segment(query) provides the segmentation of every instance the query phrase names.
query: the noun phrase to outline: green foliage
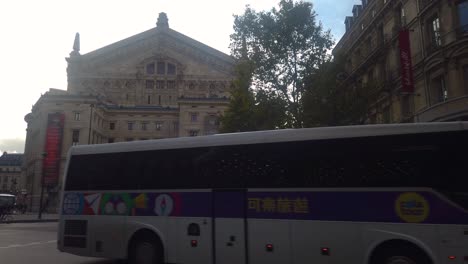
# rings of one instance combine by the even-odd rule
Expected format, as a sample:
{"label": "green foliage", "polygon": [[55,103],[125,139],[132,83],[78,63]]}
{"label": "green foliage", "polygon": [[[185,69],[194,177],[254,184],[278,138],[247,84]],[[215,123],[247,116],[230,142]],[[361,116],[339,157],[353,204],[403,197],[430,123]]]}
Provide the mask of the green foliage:
{"label": "green foliage", "polygon": [[[374,83],[360,84],[345,74],[344,59],[338,57],[321,65],[314,75],[309,76],[305,81],[305,93],[302,102],[304,109],[304,122],[306,127],[323,126],[352,125],[363,124],[371,104],[378,98],[380,84]],[[340,80],[340,77],[347,79],[348,80]],[[343,85],[345,81],[348,85]]]}
{"label": "green foliage", "polygon": [[270,106],[275,107],[285,107],[285,117],[283,126],[290,127],[303,127],[303,110],[301,102],[304,91],[304,78],[315,69],[329,58],[327,52],[333,44],[330,31],[324,31],[322,25],[316,21],[316,15],[310,2],[287,0],[280,0],[279,9],[274,8],[269,11],[258,12],[247,6],[243,15],[235,16],[234,32],[231,36],[231,51],[233,56],[239,59],[245,56],[253,63],[253,81],[255,90],[264,100],[263,96],[274,100]]}
{"label": "green foliage", "polygon": [[231,90],[230,106],[221,118],[221,133],[236,132],[254,131],[261,130],[269,130],[282,127],[285,121],[285,106],[283,100],[274,94],[263,91],[261,91],[256,94],[250,89],[253,69],[253,64],[247,60],[242,60],[236,67],[236,78],[233,82],[233,86]]}
{"label": "green foliage", "polygon": [[256,102],[254,114],[253,118],[254,118],[256,126],[256,130],[269,130],[276,129],[285,128],[285,124],[287,119],[286,111],[286,105],[284,100],[279,96],[273,93],[261,90],[255,95]]}
{"label": "green foliage", "polygon": [[231,95],[229,107],[221,118],[221,133],[251,131],[256,130],[255,124],[253,118],[254,114],[255,100],[254,96],[250,88],[253,70],[253,66],[251,62],[243,60],[236,66],[236,77],[231,88]]}

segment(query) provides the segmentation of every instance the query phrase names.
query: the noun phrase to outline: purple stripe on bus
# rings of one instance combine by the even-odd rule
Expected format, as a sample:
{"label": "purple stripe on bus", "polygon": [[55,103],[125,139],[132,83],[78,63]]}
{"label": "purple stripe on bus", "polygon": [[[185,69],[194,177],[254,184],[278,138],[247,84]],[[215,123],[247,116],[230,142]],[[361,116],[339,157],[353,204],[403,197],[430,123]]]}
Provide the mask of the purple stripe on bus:
{"label": "purple stripe on bus", "polygon": [[241,218],[245,217],[246,213],[246,206],[245,208],[246,200],[246,192],[226,191],[217,191],[213,193],[214,195],[214,216],[218,218]]}
{"label": "purple stripe on bus", "polygon": [[248,218],[275,219],[289,219],[335,221],[392,222],[462,224],[468,224],[468,214],[461,209],[452,205],[429,192],[304,192],[254,192],[248,194]]}
{"label": "purple stripe on bus", "polygon": [[391,222],[402,223],[406,222],[415,223],[444,224],[468,224],[468,213],[462,209],[441,198],[432,192],[250,192],[246,193],[240,192],[178,192],[173,193],[65,193],[62,213],[66,215],[123,215],[148,216],[212,217],[214,211],[216,217],[242,218],[246,213],[247,218],[266,219],[288,219],[334,221]]}

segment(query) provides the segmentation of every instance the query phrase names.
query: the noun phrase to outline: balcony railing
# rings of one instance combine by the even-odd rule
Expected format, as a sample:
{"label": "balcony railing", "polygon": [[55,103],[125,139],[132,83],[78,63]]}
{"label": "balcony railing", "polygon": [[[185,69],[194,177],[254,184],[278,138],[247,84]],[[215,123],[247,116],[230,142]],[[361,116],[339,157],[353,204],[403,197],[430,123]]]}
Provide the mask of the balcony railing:
{"label": "balcony railing", "polygon": [[417,118],[419,122],[424,122],[445,121],[450,120],[460,115],[466,115],[467,110],[466,106],[468,103],[468,95],[464,95],[459,97],[450,99],[431,106],[428,108],[416,113]]}
{"label": "balcony railing", "polygon": [[424,10],[428,5],[432,4],[435,0],[420,0],[420,10]]}
{"label": "balcony railing", "polygon": [[445,46],[449,45],[453,42],[460,40],[461,38],[468,37],[468,25],[464,25],[457,28],[456,29],[443,34],[440,33],[442,32],[434,33],[433,32],[433,36],[431,38],[430,43],[426,45],[427,56],[428,55],[429,55],[440,50]]}

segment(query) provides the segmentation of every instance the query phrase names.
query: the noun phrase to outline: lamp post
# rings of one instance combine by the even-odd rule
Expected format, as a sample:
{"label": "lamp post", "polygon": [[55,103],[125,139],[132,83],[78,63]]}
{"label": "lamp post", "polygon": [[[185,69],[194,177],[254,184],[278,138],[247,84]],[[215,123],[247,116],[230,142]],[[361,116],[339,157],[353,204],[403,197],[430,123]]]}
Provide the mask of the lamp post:
{"label": "lamp post", "polygon": [[[45,184],[44,179],[45,181],[44,173],[45,175],[44,169],[42,169],[41,186],[40,203],[39,208],[38,219],[40,220],[42,217],[43,206],[43,202],[44,186]],[[47,152],[43,152],[42,154],[43,160],[47,157]],[[44,165],[44,162],[43,163]]]}
{"label": "lamp post", "polygon": [[88,140],[88,144],[91,144],[91,138],[92,126],[93,112],[94,104],[91,104],[90,107],[90,116],[89,125]]}

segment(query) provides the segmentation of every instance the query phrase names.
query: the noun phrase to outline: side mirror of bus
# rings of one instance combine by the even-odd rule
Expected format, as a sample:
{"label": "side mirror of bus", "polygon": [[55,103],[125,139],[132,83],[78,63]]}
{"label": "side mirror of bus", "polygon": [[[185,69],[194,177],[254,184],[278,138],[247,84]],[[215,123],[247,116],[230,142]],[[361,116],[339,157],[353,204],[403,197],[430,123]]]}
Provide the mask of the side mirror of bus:
{"label": "side mirror of bus", "polygon": [[200,236],[200,227],[199,225],[195,223],[192,223],[188,225],[188,229],[187,230],[188,236]]}

